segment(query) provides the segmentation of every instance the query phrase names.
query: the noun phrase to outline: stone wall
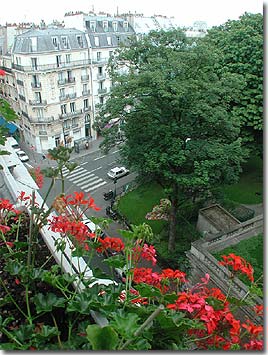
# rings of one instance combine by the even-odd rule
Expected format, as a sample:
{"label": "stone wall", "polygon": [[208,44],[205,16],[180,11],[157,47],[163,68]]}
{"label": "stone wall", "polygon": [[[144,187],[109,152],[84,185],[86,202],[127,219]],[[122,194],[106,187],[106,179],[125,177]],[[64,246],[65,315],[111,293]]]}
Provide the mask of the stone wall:
{"label": "stone wall", "polygon": [[[258,216],[241,224],[223,233],[210,234],[205,238],[200,239],[192,243],[190,251],[187,252],[187,256],[190,262],[191,268],[191,273],[189,279],[190,286],[200,281],[200,278],[204,276],[207,272],[210,276],[209,287],[218,287],[226,294],[229,292],[229,294],[241,300],[245,299],[248,294],[248,287],[236,277],[233,280],[231,289],[229,290],[231,273],[228,269],[218,263],[218,260],[211,255],[211,252],[215,252],[224,249],[229,246],[236,244],[243,239],[247,239],[258,234],[263,233],[263,215]],[[253,322],[260,321],[260,317],[257,317],[255,313],[251,308],[244,306],[237,314],[240,319],[250,318]],[[262,304],[263,300],[256,296],[255,296],[253,300],[256,304]]]}

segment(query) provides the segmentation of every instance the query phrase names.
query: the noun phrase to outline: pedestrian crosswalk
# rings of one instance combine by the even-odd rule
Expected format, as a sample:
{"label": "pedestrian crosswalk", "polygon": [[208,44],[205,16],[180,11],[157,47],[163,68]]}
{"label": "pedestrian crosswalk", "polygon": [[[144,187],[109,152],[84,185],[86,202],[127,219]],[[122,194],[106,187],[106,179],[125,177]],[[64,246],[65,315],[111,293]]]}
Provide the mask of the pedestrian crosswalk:
{"label": "pedestrian crosswalk", "polygon": [[76,185],[82,190],[86,192],[90,192],[95,190],[100,187],[106,184],[107,182],[98,176],[93,173],[101,168],[101,167],[97,168],[93,170],[89,171],[82,167],[83,163],[82,165],[76,167],[71,173],[69,173],[69,169],[63,168],[63,175],[67,180]]}

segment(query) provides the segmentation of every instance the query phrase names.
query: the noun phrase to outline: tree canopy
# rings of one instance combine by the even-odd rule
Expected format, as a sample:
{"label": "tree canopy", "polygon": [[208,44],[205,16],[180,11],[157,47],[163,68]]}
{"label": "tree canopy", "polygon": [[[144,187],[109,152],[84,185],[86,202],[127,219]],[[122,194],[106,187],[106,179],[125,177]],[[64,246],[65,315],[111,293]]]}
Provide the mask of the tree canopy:
{"label": "tree canopy", "polygon": [[263,126],[263,18],[262,14],[252,14],[246,13],[237,20],[231,20],[220,26],[212,28],[208,33],[204,40],[205,41],[215,46],[215,50],[219,51],[220,57],[220,65],[219,70],[233,73],[237,73],[243,76],[245,83],[241,100],[232,107],[233,113],[238,117],[241,122],[241,135],[245,144],[256,152],[261,153],[263,148],[262,144]]}
{"label": "tree canopy", "polygon": [[228,72],[217,73],[218,57],[206,44],[188,39],[181,30],[165,31],[153,31],[148,35],[139,40],[133,38],[130,46],[121,48],[111,63],[110,72],[114,85],[106,103],[102,106],[97,124],[105,138],[103,144],[107,149],[120,130],[125,140],[122,150],[122,154],[128,165],[136,170],[139,175],[155,180],[170,191],[169,196],[171,201],[169,249],[174,248],[175,238],[176,216],[181,200],[186,197],[194,198],[217,184],[232,183],[237,180],[244,154],[241,146],[239,122],[238,118],[230,113],[230,105],[239,101],[243,80],[241,76]]}

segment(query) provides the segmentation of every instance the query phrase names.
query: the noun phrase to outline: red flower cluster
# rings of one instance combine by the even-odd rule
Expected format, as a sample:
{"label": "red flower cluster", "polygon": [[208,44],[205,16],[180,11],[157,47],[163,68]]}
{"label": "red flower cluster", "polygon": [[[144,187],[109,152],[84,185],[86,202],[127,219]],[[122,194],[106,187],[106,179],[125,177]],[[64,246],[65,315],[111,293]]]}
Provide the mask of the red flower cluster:
{"label": "red flower cluster", "polygon": [[10,217],[10,213],[17,215],[21,213],[20,211],[15,209],[13,204],[8,200],[6,199],[0,198],[0,222],[2,222],[6,221],[6,218],[9,217]]}
{"label": "red flower cluster", "polygon": [[44,182],[44,178],[40,168],[41,167],[37,167],[33,169],[28,170],[30,171],[29,172],[32,177],[35,181],[38,187],[41,188],[42,188]]}
{"label": "red flower cluster", "polygon": [[145,243],[143,246],[139,245],[140,241],[141,240],[138,240],[135,247],[133,247],[133,254],[132,258],[135,264],[137,264],[140,260],[142,258],[146,260],[151,261],[153,265],[155,265],[157,261],[156,256],[156,251],[153,245],[147,246],[149,245]]}
{"label": "red flower cluster", "polygon": [[64,202],[65,206],[69,206],[78,207],[89,209],[93,209],[97,211],[101,210],[99,209],[101,208],[97,207],[95,203],[93,198],[88,194],[88,197],[85,196],[84,192],[76,192],[76,191],[72,194],[74,195],[70,194],[66,196],[62,196],[62,201]]}
{"label": "red flower cluster", "polygon": [[124,244],[120,238],[110,237],[105,237],[104,239],[98,238],[98,242],[101,244],[100,246],[96,248],[96,251],[101,253],[107,250],[109,250],[119,252],[123,250],[124,250]]}
{"label": "red flower cluster", "polygon": [[158,288],[163,292],[166,292],[171,289],[168,285],[168,282],[172,283],[173,282],[186,282],[185,278],[186,274],[185,273],[178,270],[167,269],[163,269],[161,273],[155,272],[150,268],[134,268],[133,273],[133,281],[136,283],[145,283],[154,286]]}
{"label": "red flower cluster", "polygon": [[223,255],[222,257],[224,261],[220,261],[219,264],[225,266],[231,266],[235,272],[240,272],[244,274],[248,277],[251,282],[254,282],[254,278],[253,276],[254,270],[250,263],[249,263],[243,258],[232,253],[231,253],[227,256]]}
{"label": "red flower cluster", "polygon": [[57,232],[74,237],[77,242],[81,245],[85,247],[86,250],[89,250],[89,245],[85,242],[87,242],[89,238],[95,237],[95,234],[90,232],[89,231],[87,227],[83,222],[79,221],[69,220],[68,217],[64,216],[54,216],[52,220],[50,222],[50,227],[52,231]]}

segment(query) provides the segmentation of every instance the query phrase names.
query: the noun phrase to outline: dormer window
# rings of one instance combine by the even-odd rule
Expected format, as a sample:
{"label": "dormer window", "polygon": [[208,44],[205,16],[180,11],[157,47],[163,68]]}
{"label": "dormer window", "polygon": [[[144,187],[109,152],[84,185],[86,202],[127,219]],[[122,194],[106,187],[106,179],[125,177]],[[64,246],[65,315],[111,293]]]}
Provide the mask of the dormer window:
{"label": "dormer window", "polygon": [[77,40],[79,47],[81,47],[82,49],[83,45],[82,36],[77,36]]}
{"label": "dormer window", "polygon": [[58,41],[57,37],[52,37],[52,42],[54,47],[57,48],[58,48]]}
{"label": "dormer window", "polygon": [[114,30],[116,32],[118,29],[118,23],[115,21],[114,20],[112,24],[113,28],[113,32]]}
{"label": "dormer window", "polygon": [[109,46],[112,45],[112,41],[110,36],[107,36],[107,43]]}
{"label": "dormer window", "polygon": [[104,31],[108,31],[108,21],[103,21],[103,27]]}
{"label": "dormer window", "polygon": [[125,31],[128,31],[128,21],[124,21],[123,23],[123,27]]}
{"label": "dormer window", "polygon": [[90,30],[94,32],[95,32],[96,28],[96,22],[94,21],[90,21]]}
{"label": "dormer window", "polygon": [[95,42],[95,46],[99,46],[100,45],[99,41],[99,37],[94,37]]}
{"label": "dormer window", "polygon": [[63,48],[68,48],[68,40],[66,36],[62,37],[61,36],[61,40],[62,42]]}

